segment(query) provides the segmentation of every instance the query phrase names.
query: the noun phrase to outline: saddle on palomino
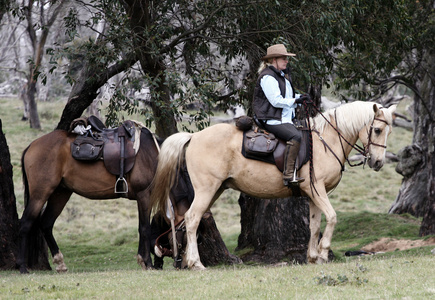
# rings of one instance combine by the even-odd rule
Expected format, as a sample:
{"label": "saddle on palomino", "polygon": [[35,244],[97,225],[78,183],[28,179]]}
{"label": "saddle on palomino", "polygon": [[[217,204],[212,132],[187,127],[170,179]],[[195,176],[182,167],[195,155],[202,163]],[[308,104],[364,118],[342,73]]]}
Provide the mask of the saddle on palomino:
{"label": "saddle on palomino", "polygon": [[124,122],[120,127],[111,129],[107,128],[96,116],[91,116],[87,119],[81,118],[77,119],[72,122],[70,128],[70,132],[74,132],[79,134],[71,144],[71,154],[76,160],[87,161],[94,161],[102,159],[107,170],[112,174],[117,176],[117,180],[115,186],[115,193],[128,193],[128,185],[124,175],[130,171],[133,167],[135,162],[135,152],[134,148],[136,124],[129,120]]}
{"label": "saddle on palomino", "polygon": [[[245,116],[241,116],[236,122],[236,126],[243,131],[242,154],[245,158],[257,160],[273,164],[282,172],[284,168],[284,154],[286,146],[286,141],[278,138],[272,133],[266,131],[258,119]],[[309,137],[310,131],[305,120],[294,120],[296,128],[302,131],[302,138],[301,145],[297,159],[297,169],[299,170],[309,159],[310,148]]]}

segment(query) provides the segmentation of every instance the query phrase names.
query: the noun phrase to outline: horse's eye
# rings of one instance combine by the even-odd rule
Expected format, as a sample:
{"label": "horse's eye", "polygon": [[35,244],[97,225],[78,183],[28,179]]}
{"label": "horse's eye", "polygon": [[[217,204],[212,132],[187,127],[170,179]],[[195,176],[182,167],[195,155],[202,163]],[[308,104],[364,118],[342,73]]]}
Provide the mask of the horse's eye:
{"label": "horse's eye", "polygon": [[381,134],[382,130],[379,128],[375,128],[373,129],[376,135],[377,135]]}

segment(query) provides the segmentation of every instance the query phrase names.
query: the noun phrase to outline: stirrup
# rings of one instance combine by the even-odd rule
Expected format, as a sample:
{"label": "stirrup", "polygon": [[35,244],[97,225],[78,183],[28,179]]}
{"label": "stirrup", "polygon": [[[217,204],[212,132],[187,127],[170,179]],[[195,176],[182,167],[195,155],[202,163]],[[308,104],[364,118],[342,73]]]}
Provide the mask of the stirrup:
{"label": "stirrup", "polygon": [[300,183],[304,182],[306,180],[303,178],[291,178],[287,179],[283,179],[283,184],[288,187],[292,186],[297,185]]}
{"label": "stirrup", "polygon": [[296,185],[305,181],[305,179],[297,176],[297,171],[295,167],[293,174],[293,176],[288,178],[283,178],[283,182],[285,186]]}
{"label": "stirrup", "polygon": [[125,178],[123,177],[119,177],[116,182],[115,185],[115,193],[128,193],[128,184]]}

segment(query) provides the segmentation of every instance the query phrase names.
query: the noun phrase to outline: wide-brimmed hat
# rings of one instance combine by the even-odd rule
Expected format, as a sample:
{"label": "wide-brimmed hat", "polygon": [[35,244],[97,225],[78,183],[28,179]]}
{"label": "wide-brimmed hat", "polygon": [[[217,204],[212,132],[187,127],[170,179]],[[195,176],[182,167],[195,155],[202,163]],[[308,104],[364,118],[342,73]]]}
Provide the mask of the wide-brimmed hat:
{"label": "wide-brimmed hat", "polygon": [[262,58],[262,60],[266,60],[266,59],[284,56],[296,56],[296,54],[290,53],[287,52],[287,50],[283,44],[277,44],[267,48],[267,55]]}

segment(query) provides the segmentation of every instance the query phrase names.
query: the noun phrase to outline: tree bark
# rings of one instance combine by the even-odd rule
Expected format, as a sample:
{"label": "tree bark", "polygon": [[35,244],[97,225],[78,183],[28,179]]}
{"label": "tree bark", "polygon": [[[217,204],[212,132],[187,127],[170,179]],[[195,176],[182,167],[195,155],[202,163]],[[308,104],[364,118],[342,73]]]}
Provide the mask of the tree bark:
{"label": "tree bark", "polygon": [[98,94],[98,89],[104,85],[111,77],[129,68],[136,62],[135,58],[123,60],[107,68],[104,66],[90,66],[89,62],[85,62],[79,76],[74,84],[68,99],[68,101],[64,109],[60,120],[57,126],[57,129],[69,130],[69,126],[74,119],[81,117],[84,111],[91,105]]}
{"label": "tree bark", "polygon": [[244,262],[251,261],[271,264],[284,261],[296,263],[305,263],[308,243],[310,237],[309,224],[309,198],[303,197],[295,197],[275,199],[261,199],[252,197],[242,193],[239,198],[239,202],[241,209],[241,233],[238,239],[238,246],[236,250],[245,252],[241,257]]}
{"label": "tree bark", "polygon": [[206,214],[201,220],[199,228],[200,237],[199,239],[198,248],[200,256],[201,261],[204,266],[215,266],[221,264],[238,264],[242,262],[238,257],[230,253],[227,248],[216,226],[216,224],[212,214]]}
{"label": "tree bark", "polygon": [[13,174],[8,145],[2,130],[2,123],[0,118],[0,238],[1,242],[0,253],[0,269],[5,270],[13,269],[15,266],[15,262],[18,252],[18,238],[19,224],[15,198],[13,180]]}
{"label": "tree bark", "polygon": [[416,89],[417,93],[414,100],[414,128],[413,144],[402,149],[399,154],[399,163],[395,170],[404,176],[399,193],[389,212],[398,214],[405,213],[409,213],[415,216],[423,218],[420,230],[420,236],[435,234],[435,154],[434,146],[435,138],[434,134],[435,130],[435,87],[433,81],[433,74],[435,74],[435,55],[428,52],[424,55],[423,63],[420,67],[420,78],[416,83]]}
{"label": "tree bark", "polygon": [[32,79],[29,79],[28,82],[27,98],[28,100],[28,108],[29,114],[30,128],[37,129],[41,129],[41,125],[40,123],[39,116],[37,108],[37,103],[35,99],[36,91],[36,80]]}
{"label": "tree bark", "polygon": [[[0,269],[11,269],[16,267],[16,258],[18,254],[19,236],[19,224],[13,183],[12,168],[9,151],[2,129],[1,119],[0,121],[0,234],[1,244],[0,251]],[[52,270],[49,263],[46,244],[42,234],[39,229],[39,226],[34,226],[30,235],[28,258],[28,267],[37,270]]]}
{"label": "tree bark", "polygon": [[[153,83],[150,87],[154,96],[151,102],[156,129],[156,133],[160,138],[165,138],[177,132],[176,120],[173,111],[170,109],[171,105],[171,96],[169,87],[165,77],[165,72],[166,68],[160,53],[156,53],[154,49],[150,49],[153,45],[150,46],[148,37],[145,35],[147,31],[146,28],[153,26],[152,21],[153,17],[153,7],[146,1],[126,0],[126,10],[130,20],[130,25],[134,34],[134,41],[136,56],[139,60],[143,72],[149,75],[153,79]],[[165,44],[157,45],[159,49],[165,49]]]}

